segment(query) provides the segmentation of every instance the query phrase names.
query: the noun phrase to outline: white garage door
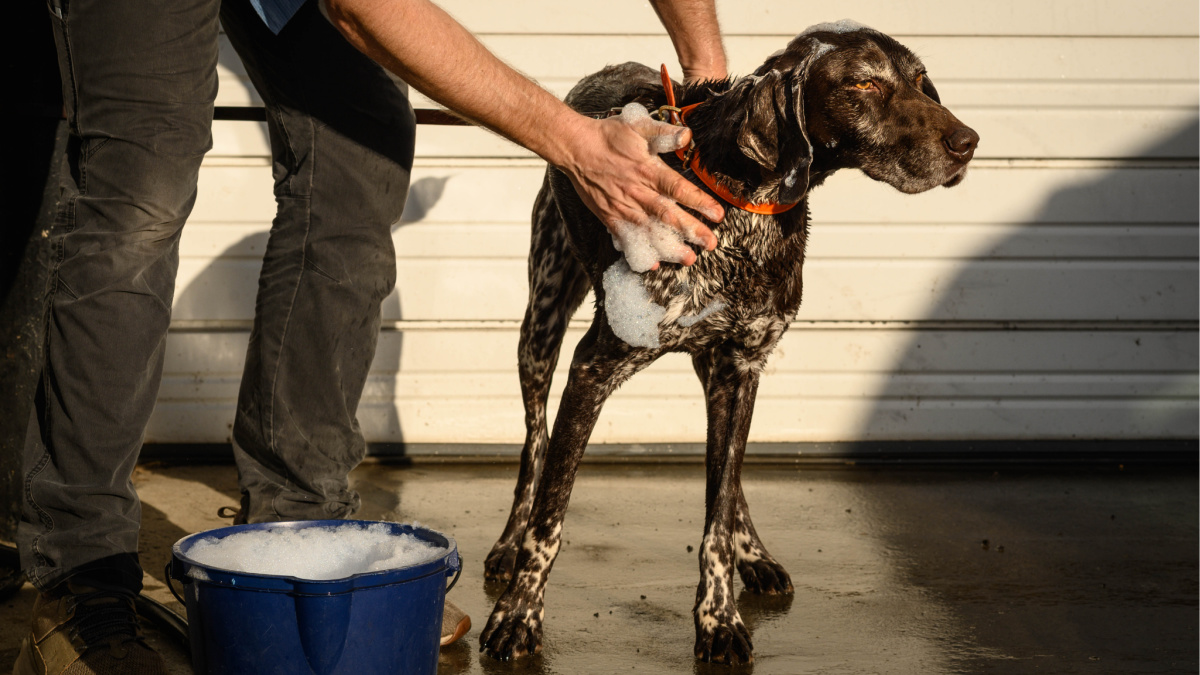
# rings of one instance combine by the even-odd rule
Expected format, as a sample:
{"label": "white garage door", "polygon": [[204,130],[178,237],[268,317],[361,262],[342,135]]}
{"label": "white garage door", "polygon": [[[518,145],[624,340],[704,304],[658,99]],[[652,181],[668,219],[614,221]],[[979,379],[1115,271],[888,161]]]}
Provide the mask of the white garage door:
{"label": "white garage door", "polygon": [[[809,24],[848,16],[891,34],[922,56],[946,103],[983,137],[967,182],[956,188],[907,197],[857,174],[839,174],[811,196],[813,216],[803,308],[771,362],[758,397],[752,442],[960,439],[1163,439],[1197,437],[1198,10],[1194,0],[1097,0],[758,2],[725,1],[719,5],[733,73],[746,73]],[[525,434],[515,364],[517,329],[525,306],[528,215],[545,166],[527,152],[476,128],[420,127],[411,206],[395,231],[399,288],[385,303],[385,327],[359,417],[369,441],[410,443],[410,450],[433,452],[447,444],[518,445]],[[146,440],[153,442],[227,442],[252,311],[259,262],[273,210],[265,126],[246,122],[217,122],[214,148],[201,171],[201,194],[182,241],[181,266],[164,383]],[[561,96],[578,77],[615,62],[674,63],[671,47],[646,2],[456,0],[442,3],[508,62]],[[672,355],[632,380],[607,403],[592,442],[672,447],[704,441],[704,403],[687,359]],[[223,46],[219,106],[257,103],[231,48]],[[586,302],[564,349],[567,356],[587,323],[591,304]],[[561,366],[551,400],[561,392],[566,372]],[[415,107],[434,105],[414,94]]]}

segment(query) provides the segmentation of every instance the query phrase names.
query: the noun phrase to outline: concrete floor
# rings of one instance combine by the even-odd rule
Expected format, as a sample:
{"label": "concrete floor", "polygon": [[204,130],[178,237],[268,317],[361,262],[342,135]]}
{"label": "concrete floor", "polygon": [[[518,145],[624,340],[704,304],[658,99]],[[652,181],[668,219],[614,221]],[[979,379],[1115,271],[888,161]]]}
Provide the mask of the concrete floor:
{"label": "concrete floor", "polygon": [[[363,518],[416,521],[454,536],[466,561],[465,573],[449,597],[472,616],[475,625],[465,640],[442,651],[439,673],[887,673],[1196,673],[1198,668],[1198,485],[1196,468],[1140,470],[1023,470],[815,469],[766,464],[747,465],[743,482],[758,531],[795,581],[795,597],[763,598],[741,593],[739,609],[753,636],[756,661],[734,669],[694,662],[691,610],[697,574],[696,546],[703,526],[703,467],[698,464],[586,464],[579,475],[564,533],[565,542],[546,593],[545,653],[516,665],[478,656],[478,635],[501,588],[482,582],[482,562],[507,515],[516,468],[513,464],[421,464],[405,467],[366,463],[352,476],[364,499]],[[148,595],[177,608],[161,579],[171,543],[189,533],[223,526],[216,508],[237,502],[233,467],[143,465],[135,478],[145,504],[142,549]],[[0,672],[8,672],[27,623],[33,594],[29,586],[0,608]],[[155,635],[174,672],[191,673],[185,653]]]}

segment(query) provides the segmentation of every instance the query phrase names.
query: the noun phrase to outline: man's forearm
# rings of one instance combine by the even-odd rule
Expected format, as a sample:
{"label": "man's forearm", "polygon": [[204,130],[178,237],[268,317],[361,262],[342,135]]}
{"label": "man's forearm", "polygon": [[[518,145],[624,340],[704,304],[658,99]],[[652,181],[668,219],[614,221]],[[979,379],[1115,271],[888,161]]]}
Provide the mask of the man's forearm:
{"label": "man's forearm", "polygon": [[390,2],[371,0],[330,0],[327,5],[331,20],[353,45],[426,95],[467,118],[527,148],[555,165],[569,164],[572,159],[568,137],[574,129],[592,121],[573,112],[551,94],[503,63],[482,45],[474,36],[440,8],[425,0],[401,0]]}
{"label": "man's forearm", "polygon": [[727,76],[727,66],[715,8],[715,0],[651,0],[651,4],[667,31],[675,47],[686,80],[720,79]]}
{"label": "man's forearm", "polygon": [[[568,176],[582,200],[617,239],[623,240],[631,230],[663,224],[677,231],[684,240],[712,250],[718,242],[711,230],[686,209],[692,209],[715,223],[724,217],[724,210],[712,197],[671,169],[658,155],[656,139],[668,138],[672,147],[687,147],[691,131],[647,118],[636,124],[617,118],[598,120],[576,113],[558,99],[499,60],[455,20],[428,0],[325,0],[330,19],[353,45],[420,91],[459,114],[535,152]],[[683,247],[667,261],[691,264],[697,258],[690,248]]]}

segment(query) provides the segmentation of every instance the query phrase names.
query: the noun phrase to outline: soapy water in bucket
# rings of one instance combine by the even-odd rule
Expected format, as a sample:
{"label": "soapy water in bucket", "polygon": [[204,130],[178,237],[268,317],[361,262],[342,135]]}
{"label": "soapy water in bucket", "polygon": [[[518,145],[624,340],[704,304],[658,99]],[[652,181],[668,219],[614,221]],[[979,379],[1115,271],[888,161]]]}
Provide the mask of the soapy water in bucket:
{"label": "soapy water in bucket", "polygon": [[[346,578],[357,574],[408,567],[433,560],[445,554],[446,548],[423,540],[411,534],[396,534],[387,524],[377,523],[365,526],[349,523],[332,527],[313,527],[297,529],[280,527],[240,532],[222,538],[210,537],[199,539],[187,552],[187,557],[201,566],[245,573],[292,577],[320,581]],[[191,568],[190,575],[203,575],[203,569]]]}

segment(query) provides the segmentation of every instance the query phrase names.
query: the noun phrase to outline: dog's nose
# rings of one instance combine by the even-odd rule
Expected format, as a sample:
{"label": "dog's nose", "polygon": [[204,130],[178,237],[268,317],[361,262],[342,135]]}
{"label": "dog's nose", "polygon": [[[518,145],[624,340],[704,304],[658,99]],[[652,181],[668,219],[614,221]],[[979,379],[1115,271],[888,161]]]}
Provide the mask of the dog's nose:
{"label": "dog's nose", "polygon": [[962,162],[969,162],[980,139],[977,133],[969,127],[961,126],[943,138],[944,144],[951,155]]}

